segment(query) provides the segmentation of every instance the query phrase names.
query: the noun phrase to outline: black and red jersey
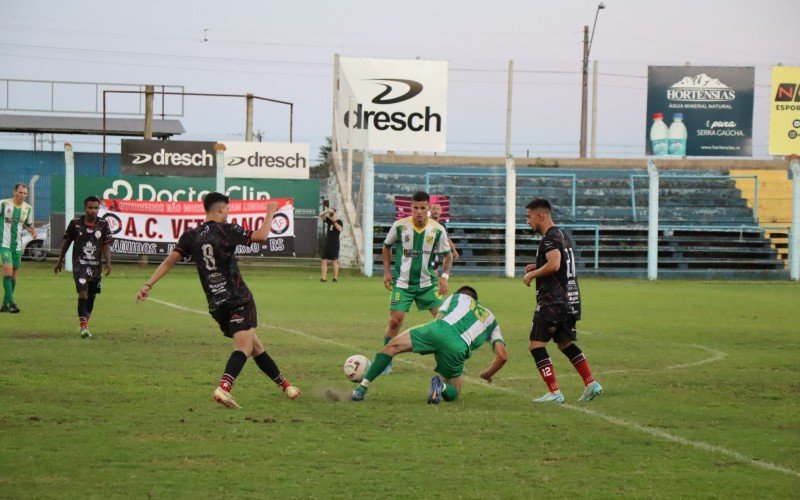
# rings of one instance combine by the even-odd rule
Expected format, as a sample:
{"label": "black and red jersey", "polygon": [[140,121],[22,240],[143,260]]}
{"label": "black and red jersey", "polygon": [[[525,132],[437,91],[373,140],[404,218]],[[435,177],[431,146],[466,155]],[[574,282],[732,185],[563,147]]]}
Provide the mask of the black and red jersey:
{"label": "black and red jersey", "polygon": [[174,250],[183,256],[191,256],[197,268],[201,283],[207,298],[209,310],[213,311],[221,307],[235,307],[252,301],[252,294],[242,278],[237,263],[235,252],[237,245],[249,245],[252,232],[236,224],[207,221],[201,225],[183,232]]}
{"label": "black and red jersey", "polygon": [[580,317],[581,311],[580,295],[576,273],[576,265],[572,242],[568,235],[556,226],[552,226],[542,238],[539,244],[536,260],[537,269],[543,267],[547,261],[546,254],[553,250],[559,250],[561,262],[559,271],[548,276],[536,277],[537,309],[548,309],[557,314],[564,313]]}

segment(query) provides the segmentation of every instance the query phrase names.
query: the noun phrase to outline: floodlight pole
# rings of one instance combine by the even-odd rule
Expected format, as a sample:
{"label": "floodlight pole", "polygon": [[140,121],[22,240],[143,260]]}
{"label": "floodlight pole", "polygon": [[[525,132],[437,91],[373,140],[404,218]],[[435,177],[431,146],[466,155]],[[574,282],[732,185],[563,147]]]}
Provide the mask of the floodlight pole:
{"label": "floodlight pole", "polygon": [[516,176],[514,159],[511,153],[512,96],[513,86],[513,60],[510,60],[508,70],[507,110],[506,129],[505,163],[506,171],[506,195],[505,218],[505,276],[509,278],[513,278],[515,274],[515,249],[516,227]]}

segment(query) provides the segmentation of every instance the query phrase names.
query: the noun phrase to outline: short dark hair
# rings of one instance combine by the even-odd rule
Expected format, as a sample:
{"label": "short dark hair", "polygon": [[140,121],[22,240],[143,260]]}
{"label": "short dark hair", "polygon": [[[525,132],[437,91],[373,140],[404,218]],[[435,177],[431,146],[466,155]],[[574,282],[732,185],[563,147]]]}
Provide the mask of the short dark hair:
{"label": "short dark hair", "polygon": [[545,210],[548,212],[552,212],[552,207],[550,203],[547,199],[542,198],[538,198],[531,201],[531,202],[526,205],[526,209],[535,210],[540,209]]}
{"label": "short dark hair", "polygon": [[478,300],[478,296],[477,291],[473,288],[469,286],[465,285],[460,288],[455,292],[458,294],[464,294],[469,296],[475,300],[477,301]]}
{"label": "short dark hair", "polygon": [[98,197],[91,195],[93,196],[89,196],[84,199],[84,209],[88,204],[90,202],[97,202],[98,204],[100,203],[100,199]]}
{"label": "short dark hair", "polygon": [[412,202],[430,202],[430,197],[428,193],[423,191],[419,191],[415,193],[411,196]]}
{"label": "short dark hair", "polygon": [[206,212],[210,211],[212,207],[219,203],[229,204],[229,197],[221,193],[217,192],[210,192],[202,198],[204,208]]}
{"label": "short dark hair", "polygon": [[24,187],[24,188],[28,189],[28,186],[24,183],[18,183],[14,185],[13,191],[15,191],[20,187]]}

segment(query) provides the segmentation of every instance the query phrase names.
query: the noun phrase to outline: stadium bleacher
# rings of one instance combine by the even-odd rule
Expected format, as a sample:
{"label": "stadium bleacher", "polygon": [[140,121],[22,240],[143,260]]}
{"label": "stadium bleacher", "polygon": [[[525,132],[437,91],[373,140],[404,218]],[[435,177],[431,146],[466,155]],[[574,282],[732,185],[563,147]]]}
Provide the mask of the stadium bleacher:
{"label": "stadium bleacher", "polygon": [[[554,219],[571,232],[579,258],[578,264],[583,273],[624,276],[644,276],[647,268],[648,181],[644,170],[607,169],[518,168],[516,253],[518,271],[534,259],[539,239],[525,224],[525,204],[535,197],[547,197],[555,207]],[[659,274],[666,276],[756,278],[778,278],[786,273],[785,266],[737,185],[743,179],[734,179],[727,170],[662,170],[660,174],[659,203]],[[450,196],[452,220],[447,226],[462,255],[453,265],[461,273],[503,274],[505,258],[505,177],[503,167],[441,167],[375,164],[375,232],[374,245],[376,270],[379,270],[382,239],[395,217],[394,196],[426,189],[432,194]],[[359,192],[360,166],[354,165],[354,192]]]}

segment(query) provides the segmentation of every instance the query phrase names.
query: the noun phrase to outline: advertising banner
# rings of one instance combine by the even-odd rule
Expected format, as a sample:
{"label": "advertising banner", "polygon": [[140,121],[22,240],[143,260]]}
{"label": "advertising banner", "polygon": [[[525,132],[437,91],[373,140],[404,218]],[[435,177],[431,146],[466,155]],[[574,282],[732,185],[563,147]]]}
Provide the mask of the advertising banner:
{"label": "advertising banner", "polygon": [[[444,61],[414,60],[399,60],[340,57],[340,83],[337,114],[337,139],[343,148],[401,151],[446,152],[446,138],[448,63]],[[353,118],[352,144],[348,143],[348,127]]]}
{"label": "advertising banner", "polygon": [[647,155],[680,157],[687,156],[752,156],[752,133],[754,90],[754,67],[686,66],[649,66],[648,72],[647,115],[645,137]]}
{"label": "advertising banner", "polygon": [[123,175],[183,176],[196,177],[215,177],[216,171],[215,142],[184,141],[134,140],[122,139],[121,144],[120,162]]}
{"label": "advertising banner", "polygon": [[[199,226],[203,223],[205,214],[202,202],[161,202],[103,199],[99,213],[109,224],[113,238],[111,249],[112,253],[142,255],[165,255],[171,253],[183,231]],[[289,198],[277,198],[269,201],[278,201],[279,209],[274,216],[268,240],[264,243],[252,243],[248,245],[239,245],[236,250],[237,255],[269,256],[292,255],[294,251],[294,217],[293,200]],[[254,230],[259,229],[265,218],[267,200],[232,201],[229,205],[229,215],[228,222],[238,224],[247,229]]]}
{"label": "advertising banner", "polygon": [[[395,203],[396,219],[400,219],[412,216],[411,205],[412,201],[411,196],[401,195],[395,195]],[[449,196],[443,195],[430,195],[431,200],[430,204],[441,204],[442,210],[439,220],[446,223],[450,221],[450,203]]]}
{"label": "advertising banner", "polygon": [[309,144],[287,143],[240,142],[227,142],[222,143],[226,146],[225,157],[225,176],[243,178],[286,178],[309,179]]}
{"label": "advertising banner", "polygon": [[800,67],[772,67],[770,109],[769,155],[795,155],[800,154],[800,107]]}
{"label": "advertising banner", "polygon": [[[75,176],[75,194],[76,206],[81,206],[82,200],[89,196],[111,199],[170,202],[191,201],[201,201],[205,194],[215,189],[215,178],[179,177],[148,177],[134,176],[112,177]],[[233,200],[254,200],[272,198],[292,198],[295,202],[295,216],[317,218],[319,202],[319,179],[253,179],[227,178],[226,183],[226,194]],[[52,212],[64,212],[64,176],[51,176]]]}

